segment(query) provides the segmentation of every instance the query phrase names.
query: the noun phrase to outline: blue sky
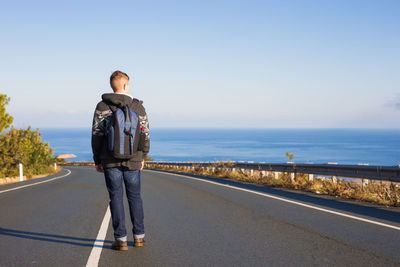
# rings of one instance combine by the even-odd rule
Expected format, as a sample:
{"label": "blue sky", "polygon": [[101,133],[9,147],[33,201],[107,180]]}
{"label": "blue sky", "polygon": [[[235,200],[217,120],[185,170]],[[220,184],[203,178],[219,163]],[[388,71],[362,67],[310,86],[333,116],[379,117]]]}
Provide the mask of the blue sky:
{"label": "blue sky", "polygon": [[131,89],[134,96],[144,101],[152,127],[285,128],[399,128],[400,102],[400,1],[370,1],[364,0],[328,1],[204,1],[62,1],[2,1],[0,11],[0,69],[1,77],[0,92],[11,96],[11,102],[7,109],[15,117],[15,127],[90,127],[94,108],[102,93],[110,91],[108,80],[112,71],[119,69],[128,73],[132,79]]}

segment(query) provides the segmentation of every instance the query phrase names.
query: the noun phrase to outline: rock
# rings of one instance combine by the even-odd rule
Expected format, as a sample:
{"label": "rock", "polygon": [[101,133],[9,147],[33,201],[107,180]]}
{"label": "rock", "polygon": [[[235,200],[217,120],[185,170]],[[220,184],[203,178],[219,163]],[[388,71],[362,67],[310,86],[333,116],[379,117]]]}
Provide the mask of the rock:
{"label": "rock", "polygon": [[76,158],[77,156],[73,154],[61,154],[59,155],[55,158],[63,159],[72,158]]}

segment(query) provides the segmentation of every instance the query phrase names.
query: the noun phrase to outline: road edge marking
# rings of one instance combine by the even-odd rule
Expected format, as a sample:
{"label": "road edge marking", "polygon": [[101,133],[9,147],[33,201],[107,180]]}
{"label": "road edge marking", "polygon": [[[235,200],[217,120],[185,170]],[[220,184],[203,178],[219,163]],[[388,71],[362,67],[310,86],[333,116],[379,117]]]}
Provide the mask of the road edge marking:
{"label": "road edge marking", "polygon": [[35,185],[44,183],[52,181],[58,179],[63,178],[71,174],[71,171],[69,169],[65,169],[69,172],[67,174],[60,176],[52,178],[47,180],[34,183],[21,186],[4,190],[0,191],[0,194],[3,193],[19,189],[29,187]]}
{"label": "road edge marking", "polygon": [[400,231],[400,227],[380,222],[359,217],[352,215],[323,208],[304,203],[291,200],[265,193],[233,186],[219,183],[217,182],[206,180],[185,175],[182,174],[168,173],[162,171],[152,170],[147,169],[146,171],[173,175],[175,176],[182,177],[195,180],[213,184],[237,190],[251,193],[270,198],[278,200],[297,205],[324,212],[333,214],[344,217],[350,218],[356,220],[389,228],[394,229]]}
{"label": "road edge marking", "polygon": [[97,267],[98,265],[103,246],[104,246],[104,242],[107,232],[111,215],[110,209],[109,204],[102,222],[97,236],[87,262],[86,267]]}

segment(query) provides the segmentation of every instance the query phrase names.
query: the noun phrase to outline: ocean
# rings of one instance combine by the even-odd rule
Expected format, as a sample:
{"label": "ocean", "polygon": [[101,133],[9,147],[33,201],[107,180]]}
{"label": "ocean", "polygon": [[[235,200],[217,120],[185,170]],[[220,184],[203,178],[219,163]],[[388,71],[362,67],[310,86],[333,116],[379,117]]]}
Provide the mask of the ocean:
{"label": "ocean", "polygon": [[[400,161],[400,129],[373,130],[369,129],[151,129],[151,151],[149,155],[156,161],[190,161],[194,162],[223,160],[264,162],[271,163],[281,163],[289,161],[284,153],[291,152],[296,163],[322,163],[335,162],[339,164],[350,164],[367,163],[371,165],[398,165]],[[91,143],[90,145],[91,133],[90,129],[40,129],[43,140],[49,143],[55,150],[55,155],[69,153],[77,155],[76,161],[83,161],[92,160]]]}

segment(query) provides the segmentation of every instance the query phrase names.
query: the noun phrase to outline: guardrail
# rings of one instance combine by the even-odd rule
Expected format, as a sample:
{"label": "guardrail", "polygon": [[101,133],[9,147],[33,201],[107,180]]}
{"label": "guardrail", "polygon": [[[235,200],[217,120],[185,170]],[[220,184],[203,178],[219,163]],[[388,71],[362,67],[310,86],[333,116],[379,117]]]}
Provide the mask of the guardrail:
{"label": "guardrail", "polygon": [[361,165],[340,165],[335,163],[329,164],[306,164],[284,163],[280,164],[272,163],[233,162],[203,162],[199,163],[191,162],[156,162],[146,162],[147,166],[151,167],[151,165],[159,165],[183,167],[194,167],[194,166],[206,168],[221,168],[234,170],[237,169],[250,171],[251,175],[252,175],[254,171],[261,171],[263,175],[269,174],[266,172],[274,172],[276,179],[280,173],[290,173],[293,180],[296,174],[296,173],[309,174],[309,179],[312,180],[314,175],[331,176],[333,181],[336,182],[338,177],[349,178],[356,178],[363,179],[363,183],[368,183],[368,180],[376,180],[396,182],[400,182],[400,166],[383,166]]}

